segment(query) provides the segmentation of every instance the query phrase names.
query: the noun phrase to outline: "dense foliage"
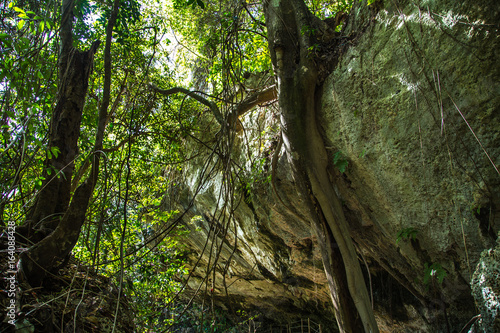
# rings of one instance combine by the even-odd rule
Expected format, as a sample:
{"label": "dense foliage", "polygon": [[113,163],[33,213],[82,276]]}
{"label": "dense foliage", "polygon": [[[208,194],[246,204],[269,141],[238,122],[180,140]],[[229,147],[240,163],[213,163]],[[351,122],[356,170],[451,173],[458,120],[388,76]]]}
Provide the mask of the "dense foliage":
{"label": "dense foliage", "polygon": [[[200,135],[209,127],[213,130],[213,120],[206,106],[183,94],[162,95],[155,92],[152,86],[165,89],[181,85],[200,92],[200,96],[214,101],[225,117],[229,115],[234,105],[243,99],[242,83],[252,73],[271,73],[272,69],[262,8],[257,2],[224,0],[216,1],[188,0],[154,1],[121,0],[112,34],[111,55],[112,78],[110,88],[111,94],[102,151],[94,151],[95,134],[103,101],[105,78],[104,46],[97,49],[89,80],[89,87],[81,123],[71,193],[89,177],[93,156],[100,153],[102,164],[86,214],[85,222],[73,254],[82,264],[91,266],[100,274],[114,278],[123,288],[123,294],[133,298],[137,314],[137,324],[140,330],[161,330],[173,322],[165,316],[165,309],[174,299],[187,274],[179,240],[186,232],[177,223],[182,212],[166,209],[165,194],[176,184],[174,175],[182,172],[183,164],[197,156],[191,142],[210,148],[209,140],[215,140],[217,133],[211,138]],[[46,175],[63,176],[61,172],[45,162],[62,153],[58,148],[49,146],[51,119],[62,84],[58,70],[62,8],[56,0],[31,1],[19,0],[1,3],[0,64],[0,217],[3,225],[10,221],[23,225],[40,190],[46,186]],[[76,49],[87,50],[96,40],[106,40],[106,28],[113,10],[111,1],[78,0],[74,2],[73,44]],[[336,12],[349,10],[351,2],[345,0],[337,2],[310,0],[308,4],[312,12],[321,18],[334,16]],[[262,173],[263,160],[257,160],[254,175],[245,176],[232,164],[233,185],[247,187],[250,182],[267,180]],[[218,144],[219,154],[230,153],[231,138],[227,145]],[[26,248],[32,245],[29,240],[21,240]],[[243,87],[249,91],[256,87]]]}

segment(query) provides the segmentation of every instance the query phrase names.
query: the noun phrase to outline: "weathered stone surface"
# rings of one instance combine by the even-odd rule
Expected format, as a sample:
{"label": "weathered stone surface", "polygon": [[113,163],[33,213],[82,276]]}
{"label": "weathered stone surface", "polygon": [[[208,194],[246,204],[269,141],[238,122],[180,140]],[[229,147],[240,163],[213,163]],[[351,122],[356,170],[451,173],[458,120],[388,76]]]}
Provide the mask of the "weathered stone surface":
{"label": "weathered stone surface", "polygon": [[[500,11],[497,1],[429,1],[378,1],[370,7],[358,7],[349,19],[338,65],[324,82],[319,113],[326,145],[331,153],[330,174],[351,225],[351,235],[359,247],[360,258],[369,268],[376,313],[382,331],[399,332],[459,331],[476,313],[469,283],[482,251],[493,246],[500,226],[500,176],[493,165],[500,162],[500,41],[499,33]],[[272,319],[286,321],[298,317],[311,317],[334,329],[334,320],[316,238],[301,204],[304,194],[296,192],[284,149],[278,162],[276,185],[287,209],[276,198],[266,177],[270,176],[270,162],[276,146],[278,118],[270,108],[256,110],[243,118],[244,130],[236,134],[232,156],[240,171],[236,177],[244,187],[231,194],[220,168],[204,174],[209,180],[201,189],[197,189],[198,180],[210,152],[193,162],[178,190],[183,208],[188,208],[196,191],[194,205],[183,220],[192,231],[187,242],[192,251],[192,266],[198,255],[204,253],[189,285],[197,289],[206,273],[217,281],[213,292],[219,303],[257,309]],[[349,163],[345,172],[341,173],[333,163],[335,153],[340,151]],[[226,210],[222,215],[219,208],[232,201],[235,215]],[[288,208],[305,217],[299,220]],[[214,256],[220,255],[218,263],[214,266]],[[210,270],[216,266],[217,274]]]}
{"label": "weathered stone surface", "polygon": [[[333,152],[340,151],[347,156],[349,167],[338,183],[338,189],[353,220],[353,237],[361,246],[365,255],[374,259],[422,300],[445,304],[450,307],[448,317],[457,326],[475,312],[469,297],[467,283],[482,249],[493,244],[499,225],[499,175],[483,150],[498,164],[500,151],[499,123],[500,92],[498,55],[500,44],[499,27],[491,24],[499,21],[499,6],[493,1],[483,2],[481,6],[467,1],[458,3],[427,1],[418,3],[401,2],[386,2],[376,15],[374,24],[370,24],[360,36],[354,35],[353,44],[343,55],[339,64],[325,84],[322,108],[322,116],[327,145]],[[434,264],[447,273],[442,285],[429,286],[423,282],[426,265]],[[413,228],[415,241],[396,241],[400,232]],[[354,26],[350,26],[352,33],[356,33]],[[472,130],[481,142],[477,142]]]}
{"label": "weathered stone surface", "polygon": [[[217,170],[202,188],[197,189],[198,179],[204,167],[203,163],[209,160],[209,153],[193,161],[177,189],[182,206],[172,205],[167,209],[178,208],[183,211],[188,208],[195,192],[197,192],[193,207],[183,218],[184,225],[190,230],[186,243],[190,251],[190,267],[196,267],[188,283],[192,291],[202,286],[201,293],[206,289],[208,297],[213,295],[217,304],[229,310],[243,308],[256,311],[273,320],[285,323],[301,318],[310,318],[323,324],[324,331],[328,332],[336,326],[332,311],[328,287],[319,250],[316,243],[316,236],[307,221],[297,219],[274,197],[269,180],[271,159],[277,144],[277,124],[272,108],[260,108],[248,114],[242,119],[244,131],[238,134],[233,152],[234,163],[241,166],[236,183],[237,191],[229,197],[224,196],[230,186],[223,181],[223,173]],[[300,200],[294,190],[285,154],[280,157],[276,184],[284,201],[300,213],[301,209]],[[227,211],[221,213],[224,203],[234,199],[233,205],[237,207],[232,218]],[[217,268],[216,274],[212,272],[213,266]],[[208,288],[204,278],[208,275]],[[227,298],[225,285],[229,294]]]}
{"label": "weathered stone surface", "polygon": [[481,316],[479,320],[474,325],[470,332],[479,332],[492,333],[500,331],[500,237],[496,247],[482,252],[481,257],[474,273],[471,283],[472,292]]}

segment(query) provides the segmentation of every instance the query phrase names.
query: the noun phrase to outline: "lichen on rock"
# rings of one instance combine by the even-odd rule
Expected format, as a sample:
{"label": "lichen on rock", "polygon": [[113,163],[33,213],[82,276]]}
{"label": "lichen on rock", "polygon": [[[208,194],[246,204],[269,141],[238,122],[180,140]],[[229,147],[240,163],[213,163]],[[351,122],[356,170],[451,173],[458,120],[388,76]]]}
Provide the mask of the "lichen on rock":
{"label": "lichen on rock", "polygon": [[476,323],[472,328],[470,332],[482,332],[489,333],[500,332],[500,238],[499,236],[496,247],[482,252],[481,257],[472,278],[471,283],[472,295],[473,295],[481,315],[480,319]]}

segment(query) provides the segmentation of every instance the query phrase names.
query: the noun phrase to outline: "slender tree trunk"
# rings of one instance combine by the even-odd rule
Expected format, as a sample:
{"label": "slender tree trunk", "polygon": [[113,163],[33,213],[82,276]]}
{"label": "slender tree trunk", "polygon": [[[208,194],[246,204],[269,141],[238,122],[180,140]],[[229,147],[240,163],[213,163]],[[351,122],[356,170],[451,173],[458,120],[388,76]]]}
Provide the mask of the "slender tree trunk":
{"label": "slender tree trunk", "polygon": [[[266,0],[264,4],[269,46],[273,63],[278,79],[278,95],[281,112],[281,122],[286,148],[292,163],[295,178],[300,190],[309,202],[311,211],[326,221],[326,250],[331,252],[330,258],[334,258],[336,249],[342,258],[342,265],[332,266],[332,261],[324,262],[326,268],[333,267],[325,273],[341,276],[330,283],[332,296],[339,326],[342,332],[355,332],[360,320],[365,332],[378,332],[365,282],[345,217],[339,200],[330,181],[327,171],[328,156],[316,122],[316,114],[320,92],[318,88],[318,70],[310,50],[317,41],[315,36],[304,31],[313,27],[318,29],[316,21],[305,5],[303,0]],[[355,305],[355,313],[347,313],[350,309],[345,308],[346,301],[340,298],[346,297],[345,290],[342,290],[342,281],[346,281],[350,297]],[[344,271],[333,271],[343,267]],[[331,231],[332,239],[327,235]]]}

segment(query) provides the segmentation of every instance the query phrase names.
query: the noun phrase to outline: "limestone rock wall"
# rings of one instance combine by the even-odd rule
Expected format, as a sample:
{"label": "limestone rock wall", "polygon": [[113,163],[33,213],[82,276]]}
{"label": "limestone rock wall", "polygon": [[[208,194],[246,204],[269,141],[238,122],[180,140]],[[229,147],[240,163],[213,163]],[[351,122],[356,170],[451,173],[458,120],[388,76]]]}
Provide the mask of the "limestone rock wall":
{"label": "limestone rock wall", "polygon": [[366,256],[373,259],[423,302],[436,308],[433,315],[441,322],[447,317],[453,327],[457,327],[476,312],[467,286],[482,249],[493,246],[500,224],[499,197],[500,176],[494,165],[500,163],[500,37],[499,32],[500,8],[495,1],[386,1],[374,4],[371,11],[360,9],[351,18],[346,33],[351,37],[337,67],[325,82],[321,110],[322,123],[327,145],[333,153],[341,151],[349,163],[345,174],[334,171],[339,193],[352,220],[352,234]]}
{"label": "limestone rock wall", "polygon": [[[415,1],[376,1],[370,7],[356,5],[344,31],[338,64],[324,82],[318,112],[327,148],[331,153],[329,174],[343,203],[375,303],[376,314],[382,331],[458,331],[477,313],[469,284],[482,251],[493,246],[500,227],[500,176],[494,165],[500,165],[500,7],[496,0],[482,1]],[[259,108],[242,118],[243,130],[236,135],[231,156],[241,172],[234,176],[241,185],[235,193],[231,192],[221,170],[209,151],[199,156],[179,178],[179,185],[174,189],[181,204],[169,204],[167,208],[191,209],[182,219],[191,232],[186,244],[190,250],[191,266],[198,265],[189,283],[194,289],[206,282],[216,288],[201,287],[223,306],[255,309],[275,320],[286,321],[299,317],[312,317],[334,331],[335,324],[316,238],[310,225],[290,214],[273,193],[270,181],[272,154],[279,153],[275,184],[284,203],[307,216],[296,192],[284,151],[276,152],[278,117],[273,108]],[[221,212],[218,208],[229,202],[233,202],[234,212]],[[197,185],[203,176],[208,180],[202,188]]]}
{"label": "limestone rock wall", "polygon": [[[270,180],[272,156],[277,152],[280,157],[277,167],[278,174],[276,185],[282,199],[288,206],[301,211],[301,204],[297,198],[284,150],[276,152],[278,130],[276,108],[269,107],[252,110],[241,119],[243,129],[237,133],[231,155],[234,174],[227,180],[219,157],[199,146],[192,149],[201,153],[175,181],[178,185],[172,189],[165,208],[188,212],[181,219],[190,232],[184,242],[188,251],[189,267],[194,268],[187,284],[192,292],[199,290],[199,299],[214,300],[217,305],[229,311],[234,311],[243,308],[250,314],[260,313],[258,320],[268,319],[285,324],[301,318],[309,318],[323,325],[323,332],[335,331],[336,325],[320,253],[314,232],[308,222],[296,218],[279,202],[273,193]],[[234,214],[229,213],[226,204],[235,207]],[[198,187],[202,179],[205,186]]]}

